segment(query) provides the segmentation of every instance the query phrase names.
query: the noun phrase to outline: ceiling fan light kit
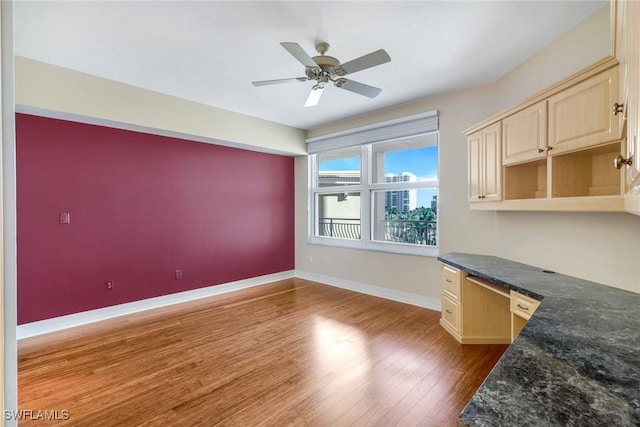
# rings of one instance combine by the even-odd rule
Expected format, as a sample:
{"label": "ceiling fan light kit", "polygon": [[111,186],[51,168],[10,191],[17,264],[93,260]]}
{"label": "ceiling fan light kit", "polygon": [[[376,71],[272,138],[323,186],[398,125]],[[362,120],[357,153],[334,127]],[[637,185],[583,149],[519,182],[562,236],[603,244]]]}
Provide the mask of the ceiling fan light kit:
{"label": "ceiling fan light kit", "polygon": [[318,42],[315,47],[319,55],[311,58],[297,43],[289,42],[282,42],[281,45],[305,67],[305,77],[301,77],[251,82],[255,86],[262,86],[294,82],[304,82],[312,80],[316,82],[312,88],[304,107],[317,105],[326,85],[331,81],[336,87],[374,99],[382,90],[376,87],[345,78],[343,76],[392,61],[387,52],[382,49],[373,52],[343,64],[334,57],[325,55],[331,45],[325,42]]}

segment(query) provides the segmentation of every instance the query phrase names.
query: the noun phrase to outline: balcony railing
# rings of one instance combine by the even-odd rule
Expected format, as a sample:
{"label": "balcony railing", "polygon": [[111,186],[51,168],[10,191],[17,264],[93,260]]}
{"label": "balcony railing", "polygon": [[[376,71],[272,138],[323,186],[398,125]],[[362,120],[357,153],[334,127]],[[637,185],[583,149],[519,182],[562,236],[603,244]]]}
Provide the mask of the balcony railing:
{"label": "balcony railing", "polygon": [[348,239],[360,239],[361,233],[360,219],[336,218],[320,218],[318,222],[318,235],[321,236],[334,237]]}
{"label": "balcony railing", "polygon": [[385,232],[384,240],[394,242],[420,245],[433,246],[437,245],[436,235],[437,221],[433,220],[429,221],[425,220],[383,220]]}
{"label": "balcony railing", "polygon": [[[382,240],[390,242],[403,243],[427,246],[437,246],[437,238],[436,231],[437,221],[433,220],[429,221],[425,220],[383,220],[381,225],[384,233]],[[322,236],[356,240],[361,238],[361,225],[359,219],[337,218],[319,218],[318,225],[318,235]]]}

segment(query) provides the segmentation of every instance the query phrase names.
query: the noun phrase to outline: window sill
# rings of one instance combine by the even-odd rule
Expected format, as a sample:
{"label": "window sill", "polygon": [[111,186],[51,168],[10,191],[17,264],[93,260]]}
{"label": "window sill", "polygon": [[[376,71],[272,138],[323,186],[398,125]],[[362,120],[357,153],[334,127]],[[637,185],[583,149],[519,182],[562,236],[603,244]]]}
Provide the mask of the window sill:
{"label": "window sill", "polygon": [[313,236],[307,243],[314,245],[337,247],[341,248],[390,253],[404,255],[408,255],[428,257],[435,257],[439,256],[439,248],[431,246],[422,246],[392,243],[388,242],[377,242],[375,241],[365,242],[357,240],[350,240],[335,238]]}

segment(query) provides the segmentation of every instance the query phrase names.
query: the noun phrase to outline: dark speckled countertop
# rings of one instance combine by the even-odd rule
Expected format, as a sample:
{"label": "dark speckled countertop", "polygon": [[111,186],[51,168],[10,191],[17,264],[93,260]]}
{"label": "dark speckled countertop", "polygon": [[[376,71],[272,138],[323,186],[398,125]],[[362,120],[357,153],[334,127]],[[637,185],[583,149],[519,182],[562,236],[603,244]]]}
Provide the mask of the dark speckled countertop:
{"label": "dark speckled countertop", "polygon": [[640,294],[619,289],[561,274],[544,273],[538,268],[496,257],[461,253],[450,253],[437,258],[441,261],[506,288],[512,289],[542,301],[540,306],[516,339],[510,346],[460,415],[459,425],[491,426],[640,426]]}

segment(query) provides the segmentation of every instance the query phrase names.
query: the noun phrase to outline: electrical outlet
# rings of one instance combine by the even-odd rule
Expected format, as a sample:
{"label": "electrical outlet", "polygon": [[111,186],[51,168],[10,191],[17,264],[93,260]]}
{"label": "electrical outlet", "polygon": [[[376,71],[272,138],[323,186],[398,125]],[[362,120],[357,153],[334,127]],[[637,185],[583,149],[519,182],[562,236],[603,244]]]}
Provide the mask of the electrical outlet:
{"label": "electrical outlet", "polygon": [[105,290],[113,290],[115,285],[113,280],[108,280],[110,281],[105,281]]}
{"label": "electrical outlet", "polygon": [[59,214],[59,223],[62,224],[69,224],[70,222],[70,213],[66,212],[64,212]]}
{"label": "electrical outlet", "polygon": [[175,270],[175,279],[182,279],[183,277],[183,271],[181,270]]}

